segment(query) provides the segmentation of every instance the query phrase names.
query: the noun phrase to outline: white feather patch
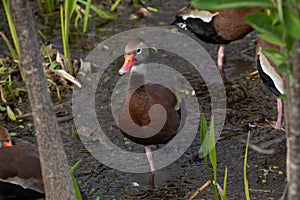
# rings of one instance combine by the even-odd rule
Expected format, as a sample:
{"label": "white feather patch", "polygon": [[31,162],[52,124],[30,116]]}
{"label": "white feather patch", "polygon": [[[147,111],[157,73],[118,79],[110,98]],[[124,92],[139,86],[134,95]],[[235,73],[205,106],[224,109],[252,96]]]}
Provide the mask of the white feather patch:
{"label": "white feather patch", "polygon": [[219,12],[212,13],[208,11],[200,10],[201,11],[197,10],[190,10],[192,11],[188,14],[183,14],[182,16],[183,20],[186,20],[188,18],[198,18],[207,23],[211,22],[213,17],[219,14]]}
{"label": "white feather patch", "polygon": [[261,53],[261,48],[259,48],[259,52],[258,53],[260,57],[260,64],[264,73],[268,75],[272,80],[274,82],[275,86],[280,93],[282,94],[286,93],[284,91],[284,86],[283,79],[281,77],[272,66],[271,64],[265,55]]}

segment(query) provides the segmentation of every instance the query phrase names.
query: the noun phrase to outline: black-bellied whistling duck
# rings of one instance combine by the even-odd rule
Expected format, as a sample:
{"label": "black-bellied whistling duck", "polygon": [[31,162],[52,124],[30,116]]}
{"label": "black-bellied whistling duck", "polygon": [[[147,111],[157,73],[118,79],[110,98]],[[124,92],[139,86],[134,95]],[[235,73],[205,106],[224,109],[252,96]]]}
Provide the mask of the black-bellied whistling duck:
{"label": "black-bellied whistling duck", "polygon": [[36,191],[40,193],[44,193],[44,190],[42,176],[39,157],[37,147],[33,144],[21,139],[15,138],[11,138],[8,132],[4,127],[0,126],[0,181],[14,184],[19,185],[26,189],[30,189]]}
{"label": "black-bellied whistling duck", "polygon": [[257,46],[257,68],[260,76],[264,84],[273,94],[277,96],[277,112],[278,110],[277,122],[273,125],[275,129],[282,129],[281,123],[282,113],[282,100],[278,97],[282,94],[284,94],[284,83],[282,78],[276,69],[276,65],[272,62],[262,53],[261,49],[263,48],[279,50],[281,49],[278,46],[271,44],[261,39],[258,39]]}
{"label": "black-bellied whistling duck", "polygon": [[218,60],[217,62],[220,73],[224,75],[223,63],[224,51],[224,45],[228,44],[233,41],[241,39],[253,30],[251,27],[243,22],[244,18],[248,15],[252,13],[259,12],[259,9],[232,9],[217,11],[212,11],[200,10],[196,9],[191,6],[186,6],[177,12],[175,22],[171,23],[176,25],[180,28],[185,29],[190,31],[194,34],[200,39],[208,43],[221,44],[221,45],[218,51]]}
{"label": "black-bellied whistling duck", "polygon": [[[146,155],[150,165],[151,173],[153,176],[155,170],[150,145],[164,144],[171,140],[176,134],[180,124],[180,113],[178,107],[178,100],[175,94],[168,88],[158,84],[146,83],[145,78],[146,72],[148,65],[143,64],[147,59],[149,52],[145,43],[140,39],[138,38],[131,41],[126,45],[124,57],[125,57],[125,61],[119,72],[122,76],[125,73],[130,72],[130,76],[127,88],[125,100],[119,115],[119,123],[122,134],[134,142],[140,144],[145,145]],[[158,105],[163,106],[157,109],[152,108]]]}

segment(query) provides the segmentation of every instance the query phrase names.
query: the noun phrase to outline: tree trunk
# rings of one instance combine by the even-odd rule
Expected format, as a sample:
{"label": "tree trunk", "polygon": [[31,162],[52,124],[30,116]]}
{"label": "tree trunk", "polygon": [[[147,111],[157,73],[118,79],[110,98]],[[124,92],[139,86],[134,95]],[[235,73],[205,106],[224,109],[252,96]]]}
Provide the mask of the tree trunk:
{"label": "tree trunk", "polygon": [[24,71],[29,98],[32,111],[37,138],[44,185],[47,200],[54,200],[61,199],[65,200],[72,199],[72,200],[76,199],[69,172],[69,168],[67,162],[67,158],[64,152],[63,145],[55,115],[53,109],[53,104],[47,89],[46,80],[43,69],[41,59],[39,48],[39,44],[34,23],[34,19],[29,5],[27,0],[11,0],[11,6],[12,14],[18,38],[20,42],[21,54],[21,61]]}
{"label": "tree trunk", "polygon": [[288,169],[288,184],[289,182],[288,199],[290,200],[299,199],[300,195],[300,154],[300,40],[297,40],[295,44],[295,55],[293,61],[293,68],[294,82],[293,86],[288,89],[287,112],[287,117],[286,121],[288,121],[287,134],[288,153],[287,157]]}

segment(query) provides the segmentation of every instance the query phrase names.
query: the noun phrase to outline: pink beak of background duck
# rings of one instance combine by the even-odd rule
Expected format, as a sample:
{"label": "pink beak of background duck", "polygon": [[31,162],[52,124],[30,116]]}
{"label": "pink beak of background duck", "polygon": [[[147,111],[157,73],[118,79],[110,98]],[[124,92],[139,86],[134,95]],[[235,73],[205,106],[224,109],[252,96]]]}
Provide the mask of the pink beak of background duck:
{"label": "pink beak of background duck", "polygon": [[132,67],[136,62],[134,56],[134,54],[125,54],[124,56],[125,60],[124,63],[119,71],[119,74],[122,75],[130,71]]}

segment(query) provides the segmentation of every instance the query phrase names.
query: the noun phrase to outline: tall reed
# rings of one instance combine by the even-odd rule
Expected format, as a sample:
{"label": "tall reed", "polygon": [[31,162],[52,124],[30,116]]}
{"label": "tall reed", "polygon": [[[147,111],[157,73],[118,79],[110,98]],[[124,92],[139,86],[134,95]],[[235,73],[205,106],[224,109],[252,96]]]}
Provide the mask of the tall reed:
{"label": "tall reed", "polygon": [[[11,44],[9,42],[5,36],[4,38],[2,33],[2,38],[3,38],[10,51],[11,55],[12,56],[14,60],[20,61],[21,55],[20,45],[19,42],[13,21],[11,13],[10,5],[10,1],[8,0],[2,0],[3,5],[8,23],[11,35],[13,40],[14,46],[15,51],[11,50],[13,49]],[[23,70],[20,64],[18,64],[18,65],[22,80],[25,81],[25,77],[23,71]]]}
{"label": "tall reed", "polygon": [[70,50],[69,45],[69,30],[71,18],[76,6],[77,0],[65,0],[64,7],[61,4],[60,8],[61,26],[62,36],[62,40],[63,44],[64,54],[68,62],[68,66],[69,72],[71,75],[74,75],[74,71],[73,66],[71,60]]}

